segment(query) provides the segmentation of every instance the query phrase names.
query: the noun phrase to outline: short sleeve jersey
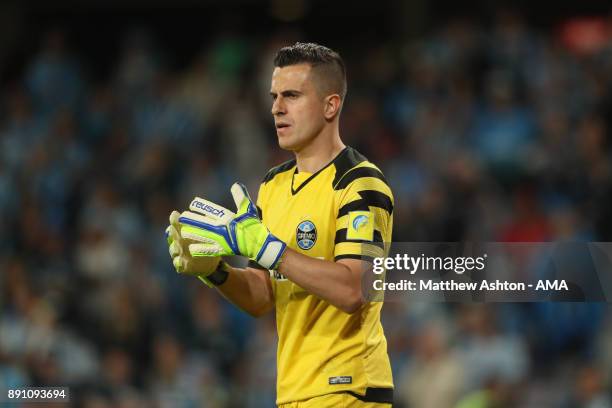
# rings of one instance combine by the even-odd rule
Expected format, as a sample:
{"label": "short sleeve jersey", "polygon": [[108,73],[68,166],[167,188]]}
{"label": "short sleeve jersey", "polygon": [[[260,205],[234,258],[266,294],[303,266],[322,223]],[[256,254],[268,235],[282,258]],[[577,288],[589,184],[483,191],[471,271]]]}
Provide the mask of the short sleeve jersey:
{"label": "short sleeve jersey", "polygon": [[[386,244],[391,242],[393,203],[392,193],[381,171],[353,148],[347,147],[329,164],[314,174],[299,173],[294,159],[270,170],[260,187],[257,204],[264,223],[272,233],[282,240],[291,248],[305,255],[334,262],[346,258],[365,259],[385,255]],[[271,277],[275,298],[276,318],[279,341],[277,355],[278,374],[277,389],[277,403],[282,404],[337,392],[349,392],[384,402],[389,400],[393,385],[386,340],[380,320],[381,302],[368,302],[353,314],[348,314],[318,297],[306,291],[276,272]]]}

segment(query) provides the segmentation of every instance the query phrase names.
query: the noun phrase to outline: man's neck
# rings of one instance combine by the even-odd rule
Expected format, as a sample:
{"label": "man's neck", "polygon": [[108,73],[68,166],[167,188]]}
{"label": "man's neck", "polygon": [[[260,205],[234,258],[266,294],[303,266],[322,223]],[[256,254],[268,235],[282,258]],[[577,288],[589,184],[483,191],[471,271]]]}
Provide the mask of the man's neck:
{"label": "man's neck", "polygon": [[345,147],[340,138],[338,130],[336,129],[331,137],[327,135],[321,134],[316,138],[310,144],[299,151],[294,152],[295,154],[297,167],[299,172],[315,173],[332,161]]}

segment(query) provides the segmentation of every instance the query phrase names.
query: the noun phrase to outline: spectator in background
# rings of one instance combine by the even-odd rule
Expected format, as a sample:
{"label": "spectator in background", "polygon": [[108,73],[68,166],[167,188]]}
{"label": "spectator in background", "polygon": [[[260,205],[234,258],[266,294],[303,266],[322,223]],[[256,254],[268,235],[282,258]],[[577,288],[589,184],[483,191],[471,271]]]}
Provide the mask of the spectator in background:
{"label": "spectator in background", "polygon": [[431,408],[444,407],[451,407],[458,399],[463,387],[463,374],[464,368],[458,354],[451,347],[450,341],[451,337],[450,331],[452,326],[449,322],[431,321],[426,323],[421,327],[414,328],[415,334],[414,342],[411,346],[413,356],[400,375],[401,377],[397,387],[400,393],[400,399],[409,407]]}

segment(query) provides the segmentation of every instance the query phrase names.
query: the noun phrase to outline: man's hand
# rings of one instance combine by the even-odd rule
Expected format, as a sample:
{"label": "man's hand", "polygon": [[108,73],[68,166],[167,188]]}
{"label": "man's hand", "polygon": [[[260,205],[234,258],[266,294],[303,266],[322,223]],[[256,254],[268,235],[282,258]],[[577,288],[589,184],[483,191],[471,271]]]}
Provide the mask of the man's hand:
{"label": "man's hand", "polygon": [[166,236],[169,247],[169,252],[175,268],[178,273],[192,275],[204,279],[216,270],[222,259],[218,256],[196,257],[191,255],[190,247],[193,246],[195,251],[200,244],[189,240],[182,237],[180,233],[182,227],[178,220],[180,215],[179,211],[173,211],[170,215],[170,224],[166,230]]}
{"label": "man's hand", "polygon": [[223,207],[203,199],[196,197],[190,205],[190,211],[183,212],[178,219],[181,226],[180,231],[181,237],[199,243],[189,245],[188,249],[193,258],[233,255],[240,255],[248,257],[267,269],[277,269],[280,259],[286,248],[286,244],[271,234],[258,216],[256,207],[250,198],[245,186],[240,183],[234,183],[230,189],[237,208],[236,214]]}

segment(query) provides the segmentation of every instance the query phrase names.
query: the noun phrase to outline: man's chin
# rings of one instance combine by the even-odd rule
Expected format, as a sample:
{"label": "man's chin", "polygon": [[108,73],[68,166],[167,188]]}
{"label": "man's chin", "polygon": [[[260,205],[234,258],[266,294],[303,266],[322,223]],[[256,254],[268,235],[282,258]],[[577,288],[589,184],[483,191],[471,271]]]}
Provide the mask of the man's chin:
{"label": "man's chin", "polygon": [[278,137],[278,143],[280,148],[287,151],[291,151],[293,152],[299,149],[299,148],[298,144],[293,141],[293,142],[286,137]]}

